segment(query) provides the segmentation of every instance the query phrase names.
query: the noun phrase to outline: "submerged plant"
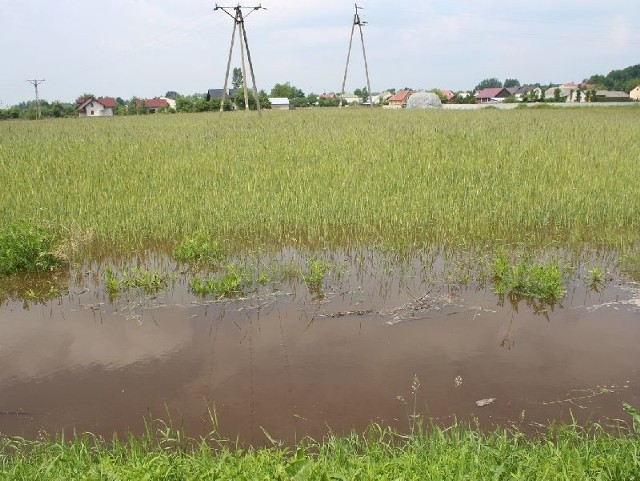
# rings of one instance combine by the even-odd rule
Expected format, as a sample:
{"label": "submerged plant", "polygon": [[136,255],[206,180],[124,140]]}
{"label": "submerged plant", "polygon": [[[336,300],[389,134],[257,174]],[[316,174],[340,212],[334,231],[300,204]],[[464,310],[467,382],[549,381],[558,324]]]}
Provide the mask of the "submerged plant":
{"label": "submerged plant", "polygon": [[329,262],[325,260],[311,259],[308,262],[307,272],[303,274],[303,279],[311,291],[317,293],[321,291],[324,279],[331,266]]}
{"label": "submerged plant", "polygon": [[175,280],[175,274],[170,274],[166,272],[161,272],[157,270],[147,271],[137,267],[123,270],[121,279],[116,275],[108,265],[105,271],[105,288],[111,297],[117,297],[120,293],[135,289],[139,289],[148,294],[155,293],[162,289],[170,286]]}
{"label": "submerged plant", "polygon": [[180,262],[188,264],[195,264],[199,265],[206,264],[212,264],[218,262],[224,258],[224,251],[218,242],[213,240],[203,232],[199,232],[193,236],[185,239],[175,248],[173,253],[175,258]]}
{"label": "submerged plant", "polygon": [[16,273],[27,272],[44,272],[60,266],[63,261],[54,254],[57,241],[56,235],[43,228],[23,222],[11,225],[0,232],[0,277]]}
{"label": "submerged plant", "polygon": [[226,268],[226,273],[218,279],[212,278],[202,278],[194,277],[190,280],[189,287],[192,293],[199,296],[203,296],[214,295],[217,299],[237,296],[242,294],[246,281],[234,264],[229,264]]}
{"label": "submerged plant", "polygon": [[510,262],[505,250],[501,247],[495,255],[493,263],[493,291],[500,295],[512,295],[518,297],[550,301],[556,301],[562,298],[566,291],[562,271],[559,264],[553,261],[546,263],[535,262],[531,255],[523,254],[517,256],[514,262]]}

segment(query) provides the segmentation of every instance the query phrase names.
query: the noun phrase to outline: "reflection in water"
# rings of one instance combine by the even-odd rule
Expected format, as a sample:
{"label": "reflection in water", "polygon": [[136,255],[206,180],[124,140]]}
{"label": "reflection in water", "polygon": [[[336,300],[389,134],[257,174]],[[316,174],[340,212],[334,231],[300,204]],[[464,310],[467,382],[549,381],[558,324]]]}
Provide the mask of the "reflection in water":
{"label": "reflection in water", "polygon": [[[194,435],[210,429],[208,410],[216,410],[222,434],[251,443],[265,443],[265,430],[272,437],[291,441],[305,435],[321,436],[329,427],[339,433],[353,428],[361,430],[372,421],[408,429],[407,411],[398,398],[415,400],[420,414],[439,419],[478,417],[482,424],[544,422],[550,419],[622,418],[621,401],[640,405],[640,389],[636,384],[640,355],[636,347],[640,326],[639,293],[633,285],[609,285],[596,293],[578,280],[573,280],[562,303],[554,306],[495,296],[489,288],[451,289],[416,262],[398,267],[375,255],[351,257],[335,252],[331,262],[341,266],[340,276],[327,277],[320,296],[292,278],[259,287],[237,299],[216,302],[194,297],[186,291],[187,278],[179,281],[173,289],[153,295],[132,291],[111,303],[99,279],[86,270],[72,273],[73,285],[53,301],[23,309],[20,301],[6,300],[0,311],[0,432],[33,436],[40,430],[87,430],[108,436],[113,431],[142,430],[144,416],[177,416]],[[280,262],[287,263],[295,253],[285,252]],[[479,407],[477,400],[496,399]],[[422,387],[412,392],[416,378]]]}

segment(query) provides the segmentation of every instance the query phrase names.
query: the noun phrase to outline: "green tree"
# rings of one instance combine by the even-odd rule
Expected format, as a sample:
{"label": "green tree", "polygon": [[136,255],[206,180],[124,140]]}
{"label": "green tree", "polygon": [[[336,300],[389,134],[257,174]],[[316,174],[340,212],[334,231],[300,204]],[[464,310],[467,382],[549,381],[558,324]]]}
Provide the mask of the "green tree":
{"label": "green tree", "polygon": [[367,87],[363,87],[362,89],[355,89],[353,94],[361,98],[363,102],[368,102],[369,100],[369,93]]}
{"label": "green tree", "polygon": [[521,85],[518,79],[506,79],[503,86],[506,88],[513,88],[520,87]]}
{"label": "green tree", "polygon": [[232,79],[232,84],[233,88],[237,90],[242,88],[244,84],[244,80],[242,72],[242,69],[238,67],[233,68]]}
{"label": "green tree", "polygon": [[474,91],[479,91],[488,88],[500,88],[503,86],[499,79],[495,78],[489,78],[481,81],[474,89]]}
{"label": "green tree", "polygon": [[58,101],[54,101],[51,106],[51,112],[50,112],[52,117],[59,118],[64,116],[64,108],[62,104]]}
{"label": "green tree", "polygon": [[[245,106],[244,89],[237,89],[235,95],[235,104],[237,109],[241,110],[245,110]],[[258,97],[260,104],[261,109],[270,109],[271,105],[268,94],[263,90],[258,92]],[[248,98],[249,110],[257,110],[257,104],[252,90],[248,90]]]}
{"label": "green tree", "polygon": [[165,97],[170,98],[176,100],[179,96],[179,94],[175,91],[168,91],[165,93]]}
{"label": "green tree", "polygon": [[290,84],[290,82],[283,83],[285,84],[277,83],[271,90],[270,97],[279,97],[291,99],[298,98],[304,98],[305,96],[304,92],[296,87]]}
{"label": "green tree", "polygon": [[316,106],[314,105],[318,104],[319,99],[318,95],[314,94],[315,93],[311,93],[307,95],[306,100],[307,104],[311,106]]}

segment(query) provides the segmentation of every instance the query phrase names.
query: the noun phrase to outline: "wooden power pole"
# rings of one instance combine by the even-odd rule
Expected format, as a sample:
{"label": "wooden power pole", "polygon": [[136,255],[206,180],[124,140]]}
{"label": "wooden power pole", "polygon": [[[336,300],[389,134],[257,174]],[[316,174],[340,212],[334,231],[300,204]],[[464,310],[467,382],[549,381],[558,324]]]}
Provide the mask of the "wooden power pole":
{"label": "wooden power pole", "polygon": [[[248,62],[253,86],[253,92],[256,104],[259,115],[261,111],[254,71],[250,52],[247,37],[244,20],[252,13],[257,10],[264,9],[261,5],[254,7],[243,7],[239,4],[234,7],[225,7],[216,5],[214,11],[221,10],[231,17],[234,21],[234,25],[232,35],[226,71],[222,98],[220,106],[220,113],[224,108],[224,104],[227,94],[228,83],[236,32],[238,31],[240,46],[245,108],[248,112],[249,106],[248,91],[245,58],[245,51]],[[243,15],[243,10],[250,10],[247,15]],[[229,11],[234,10],[233,14]]]}
{"label": "wooden power pole", "polygon": [[345,70],[342,86],[339,98],[340,102],[338,107],[342,107],[342,100],[345,92],[345,88],[353,41],[353,38],[356,26],[358,27],[362,45],[362,50],[364,61],[370,107],[373,107],[368,69],[362,26],[368,23],[361,21],[358,10],[364,9],[355,4],[355,12],[352,26],[348,53]]}

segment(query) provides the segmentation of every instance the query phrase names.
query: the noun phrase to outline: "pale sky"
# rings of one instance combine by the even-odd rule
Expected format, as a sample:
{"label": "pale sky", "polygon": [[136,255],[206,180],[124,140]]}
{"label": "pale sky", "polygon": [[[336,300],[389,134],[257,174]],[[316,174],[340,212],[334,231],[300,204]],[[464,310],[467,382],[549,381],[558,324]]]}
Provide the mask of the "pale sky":
{"label": "pale sky", "polygon": [[[529,2],[500,0],[361,0],[365,43],[373,92],[401,87],[470,90],[484,78],[517,78],[523,83],[571,82],[640,63],[640,6],[637,0],[538,0]],[[26,79],[46,79],[40,87],[41,99],[71,102],[85,92],[101,96],[150,98],[174,90],[182,94],[203,93],[209,88],[222,88],[234,20],[220,11],[214,12],[215,1],[199,0],[0,0],[0,108],[34,98],[34,88]],[[269,91],[275,83],[289,82],[309,94],[341,90],[355,3],[345,0],[264,0],[261,5],[268,9],[253,12],[245,22],[259,90]],[[347,92],[366,85],[359,34],[355,37],[346,88]],[[237,41],[232,66],[241,66]],[[236,6],[236,1],[219,4]]]}

